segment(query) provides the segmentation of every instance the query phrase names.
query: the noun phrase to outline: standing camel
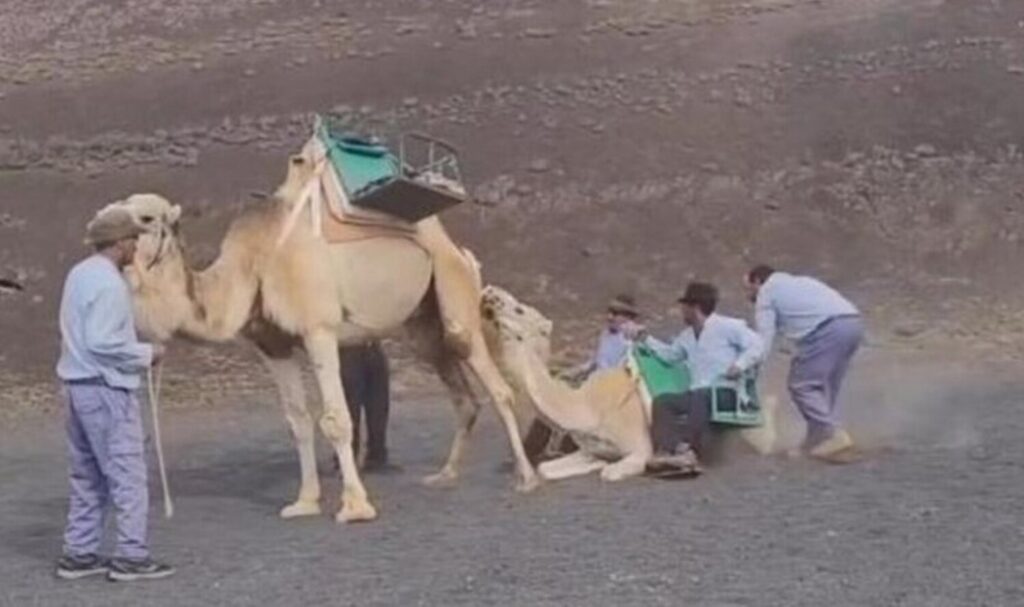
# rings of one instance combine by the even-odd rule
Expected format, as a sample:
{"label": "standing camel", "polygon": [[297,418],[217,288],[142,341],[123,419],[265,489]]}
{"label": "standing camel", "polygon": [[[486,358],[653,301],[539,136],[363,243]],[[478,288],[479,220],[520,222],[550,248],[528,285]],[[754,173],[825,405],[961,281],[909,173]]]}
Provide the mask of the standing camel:
{"label": "standing camel", "polygon": [[[406,234],[371,228],[356,238],[332,242],[311,227],[321,210],[296,209],[321,168],[307,148],[290,158],[287,177],[274,196],[246,210],[233,220],[222,242],[219,258],[201,272],[188,267],[179,233],[180,208],[153,194],[138,194],[109,206],[127,207],[150,230],[141,240],[136,262],[128,271],[141,330],[161,341],[180,333],[201,340],[220,342],[242,337],[256,345],[275,382],[297,447],[302,479],[297,500],[280,511],[283,518],[319,514],[321,491],[316,467],[313,420],[305,404],[298,353],[304,349],[312,364],[323,401],[319,427],[338,455],[343,481],[339,522],[373,520],[377,514],[360,479],[351,444],[352,428],[339,375],[338,347],[386,335],[406,325],[435,363],[442,380],[452,390],[459,421],[446,463],[438,473],[424,479],[431,484],[454,482],[468,435],[474,424],[480,407],[470,393],[469,377],[476,378],[488,394],[506,430],[517,464],[519,491],[533,490],[539,481],[526,456],[512,409],[513,393],[488,353],[481,326],[479,268],[471,253],[454,245],[436,216],[420,221]],[[354,229],[331,218],[342,231]]]}

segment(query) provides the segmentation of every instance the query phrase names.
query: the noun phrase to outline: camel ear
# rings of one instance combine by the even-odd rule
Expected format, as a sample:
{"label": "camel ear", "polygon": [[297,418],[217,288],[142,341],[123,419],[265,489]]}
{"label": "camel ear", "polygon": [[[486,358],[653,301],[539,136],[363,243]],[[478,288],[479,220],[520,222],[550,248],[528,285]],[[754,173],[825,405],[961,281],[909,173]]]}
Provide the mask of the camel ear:
{"label": "camel ear", "polygon": [[168,220],[170,225],[173,226],[177,224],[180,219],[182,213],[182,209],[180,205],[173,205],[170,210],[168,214]]}

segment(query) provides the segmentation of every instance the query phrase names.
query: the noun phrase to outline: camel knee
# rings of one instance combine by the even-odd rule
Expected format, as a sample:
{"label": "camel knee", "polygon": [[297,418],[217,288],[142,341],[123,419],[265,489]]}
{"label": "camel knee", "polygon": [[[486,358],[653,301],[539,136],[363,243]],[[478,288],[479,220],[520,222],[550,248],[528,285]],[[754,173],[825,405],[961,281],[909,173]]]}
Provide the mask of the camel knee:
{"label": "camel knee", "polygon": [[462,427],[468,431],[473,428],[478,418],[480,409],[475,403],[463,403],[458,409],[460,419]]}
{"label": "camel knee", "polygon": [[494,390],[492,396],[496,406],[499,410],[503,412],[507,411],[511,414],[515,403],[515,396],[511,389],[506,387],[502,387]]}
{"label": "camel knee", "polygon": [[332,442],[346,444],[350,443],[352,439],[352,426],[351,422],[347,417],[343,417],[332,411],[328,411],[323,414],[319,421],[320,428],[324,435]]}

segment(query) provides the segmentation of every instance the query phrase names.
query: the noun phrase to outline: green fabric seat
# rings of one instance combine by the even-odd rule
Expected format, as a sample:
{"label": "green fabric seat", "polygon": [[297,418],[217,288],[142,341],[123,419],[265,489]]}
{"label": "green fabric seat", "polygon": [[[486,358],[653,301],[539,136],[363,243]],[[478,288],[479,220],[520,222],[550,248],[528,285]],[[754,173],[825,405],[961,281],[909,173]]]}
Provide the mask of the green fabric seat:
{"label": "green fabric seat", "polygon": [[691,382],[691,376],[688,366],[683,363],[670,363],[660,358],[651,349],[641,345],[635,345],[631,351],[631,355],[641,378],[651,398],[652,402],[663,394],[678,393],[683,393],[689,390]]}
{"label": "green fabric seat", "polygon": [[[746,372],[737,380],[728,380],[723,378],[713,384],[711,411],[711,421],[717,424],[750,427],[763,426],[764,420],[757,389],[757,382],[758,368],[754,367]],[[724,389],[736,390],[737,395],[735,408],[728,409],[721,407],[718,401],[718,389]]]}
{"label": "green fabric seat", "polygon": [[[384,213],[414,223],[468,200],[458,174],[458,162],[454,148],[435,139],[417,133],[403,136],[397,156],[389,148],[357,136],[343,136],[331,132],[324,121],[320,120],[316,128],[316,135],[326,148],[328,157],[345,190],[350,204]],[[427,164],[423,166],[411,165],[407,140],[419,143],[426,148]],[[431,178],[445,168],[454,173],[458,191],[437,185]]]}
{"label": "green fabric seat", "polygon": [[[759,369],[755,367],[746,373],[737,381],[721,379],[712,385],[711,422],[721,425],[750,427],[763,425],[763,415],[757,391],[757,378]],[[692,375],[686,363],[670,363],[660,358],[649,348],[638,344],[633,347],[630,353],[631,359],[652,402],[664,394],[680,394],[689,390],[692,384]],[[727,408],[718,402],[718,393],[721,388],[737,391],[736,408]]]}
{"label": "green fabric seat", "polygon": [[336,137],[329,132],[325,126],[321,126],[317,134],[321,141],[327,149],[328,155],[348,194],[351,199],[359,198],[365,191],[375,185],[385,183],[399,176],[399,161],[386,147],[355,137]]}

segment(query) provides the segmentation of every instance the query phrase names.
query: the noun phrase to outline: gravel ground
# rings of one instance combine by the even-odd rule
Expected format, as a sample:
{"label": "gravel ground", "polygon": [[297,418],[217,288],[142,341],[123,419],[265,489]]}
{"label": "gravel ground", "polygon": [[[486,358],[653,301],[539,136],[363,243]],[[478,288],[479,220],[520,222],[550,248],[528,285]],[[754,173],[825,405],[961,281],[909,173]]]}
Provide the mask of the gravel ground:
{"label": "gravel ground", "polygon": [[[532,495],[517,495],[511,488],[511,475],[500,468],[508,451],[493,416],[487,416],[472,445],[469,469],[461,485],[449,491],[422,487],[417,480],[442,459],[452,423],[445,402],[434,398],[399,401],[393,419],[391,441],[395,459],[405,467],[401,475],[368,478],[368,486],[382,513],[377,523],[341,527],[326,516],[294,521],[279,521],[275,513],[297,487],[297,463],[283,422],[270,402],[259,401],[167,416],[165,440],[177,510],[174,519],[161,519],[157,486],[153,487],[152,536],[155,553],[180,567],[176,578],[125,586],[100,580],[56,581],[50,569],[59,550],[66,495],[60,427],[52,421],[34,423],[0,445],[0,605],[285,605],[330,603],[346,605],[744,605],[796,607],[805,605],[1004,606],[1020,605],[1024,523],[1019,508],[1024,482],[1020,436],[1024,430],[1019,381],[981,381],[978,375],[953,376],[940,367],[880,367],[880,356],[869,352],[851,382],[851,424],[870,444],[867,460],[843,468],[781,458],[763,459],[738,451],[699,480],[672,482],[641,479],[610,486],[593,477],[546,485]],[[914,376],[916,383],[881,390],[867,378],[877,373],[887,380]],[[338,482],[329,479],[326,491],[333,500]]]}
{"label": "gravel ground", "polygon": [[[0,535],[0,605],[381,604],[595,604],[964,606],[1024,604],[1021,594],[1021,363],[1024,359],[1024,291],[1019,280],[1024,239],[1024,104],[1024,3],[1001,0],[592,0],[475,2],[470,0],[226,0],[0,1]],[[511,492],[504,440],[489,419],[477,435],[466,480],[453,491],[427,490],[416,481],[443,458],[453,420],[397,343],[391,343],[399,395],[392,443],[407,473],[368,481],[383,517],[372,525],[339,528],[326,517],[284,523],[275,514],[295,489],[297,465],[265,374],[242,348],[174,346],[166,381],[168,444],[179,514],[170,522],[154,517],[154,546],[181,569],[177,577],[154,585],[60,584],[51,579],[66,500],[59,408],[51,371],[57,353],[56,308],[64,272],[82,254],[81,229],[96,207],[132,192],[157,191],[186,206],[184,230],[197,261],[216,255],[218,238],[238,206],[281,181],[285,156],[305,139],[313,112],[386,136],[416,127],[458,144],[470,189],[482,203],[445,212],[446,226],[482,260],[486,280],[506,287],[556,320],[555,359],[576,362],[591,345],[608,294],[632,289],[658,329],[675,324],[667,313],[684,281],[700,276],[720,283],[726,313],[748,316],[736,278],[753,261],[823,275],[866,311],[869,333],[864,365],[852,384],[850,415],[870,457],[856,466],[837,468],[740,454],[695,483],[638,481],[612,487],[584,478],[521,497]]]}

